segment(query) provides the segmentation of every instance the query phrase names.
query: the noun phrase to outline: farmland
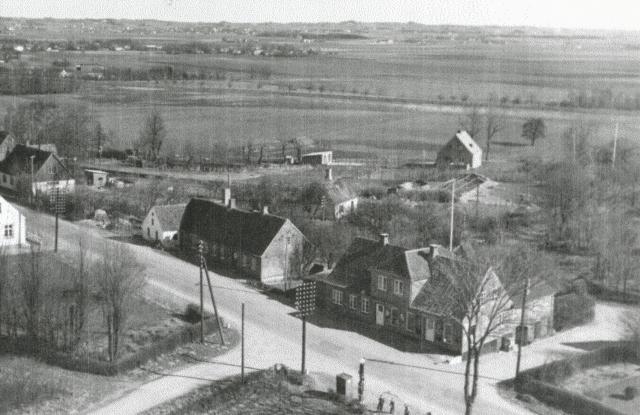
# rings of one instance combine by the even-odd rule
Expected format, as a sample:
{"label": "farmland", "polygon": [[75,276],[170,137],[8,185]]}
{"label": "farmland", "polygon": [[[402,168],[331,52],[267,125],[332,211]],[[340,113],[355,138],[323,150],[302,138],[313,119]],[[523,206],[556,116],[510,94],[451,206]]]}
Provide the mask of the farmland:
{"label": "farmland", "polygon": [[[168,138],[164,151],[168,154],[183,152],[185,145],[202,154],[211,154],[214,142],[236,146],[264,143],[304,136],[312,140],[317,148],[333,148],[339,157],[359,158],[377,157],[393,161],[434,157],[435,151],[460,125],[461,120],[471,107],[492,108],[505,116],[507,126],[493,139],[497,142],[527,144],[520,136],[522,124],[527,117],[540,116],[547,122],[547,138],[533,149],[520,146],[495,146],[498,157],[516,159],[533,155],[552,158],[559,154],[559,139],[563,130],[575,120],[587,120],[597,127],[600,142],[611,141],[615,123],[619,123],[620,137],[634,138],[638,132],[637,111],[606,108],[574,108],[560,105],[576,94],[591,96],[605,91],[616,100],[630,102],[640,97],[640,50],[632,47],[638,39],[624,35],[610,34],[606,36],[541,38],[533,37],[510,38],[501,44],[446,39],[415,43],[376,44],[372,39],[328,41],[312,44],[317,50],[329,52],[303,58],[271,58],[259,56],[175,55],[161,52],[113,51],[25,53],[20,60],[31,65],[50,65],[53,61],[136,69],[171,66],[173,73],[209,73],[208,79],[190,80],[84,81],[76,93],[47,96],[52,101],[81,103],[111,134],[113,147],[132,148],[147,114],[156,106],[166,121]],[[0,100],[0,113],[9,105],[36,98],[32,96],[3,96]]]}

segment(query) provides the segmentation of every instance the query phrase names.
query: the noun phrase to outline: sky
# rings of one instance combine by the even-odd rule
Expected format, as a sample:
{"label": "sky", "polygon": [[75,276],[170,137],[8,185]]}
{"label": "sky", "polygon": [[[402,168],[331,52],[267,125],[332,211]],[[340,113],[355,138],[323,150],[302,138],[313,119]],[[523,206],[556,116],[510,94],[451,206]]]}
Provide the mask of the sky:
{"label": "sky", "polygon": [[367,22],[383,21],[403,22],[412,21],[428,24],[484,25],[556,27],[566,28],[640,30],[640,0],[634,0],[221,0],[0,0],[0,17],[102,18],[155,19],[177,21],[217,22],[222,20],[232,22],[334,22],[353,20]]}

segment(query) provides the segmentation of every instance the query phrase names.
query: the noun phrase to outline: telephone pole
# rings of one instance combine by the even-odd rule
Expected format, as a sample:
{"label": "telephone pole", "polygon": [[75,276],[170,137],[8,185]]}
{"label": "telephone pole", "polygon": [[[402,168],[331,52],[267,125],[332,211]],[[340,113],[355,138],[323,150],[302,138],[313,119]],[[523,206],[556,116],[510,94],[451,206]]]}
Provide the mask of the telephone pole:
{"label": "telephone pole", "polygon": [[200,290],[201,312],[201,342],[204,343],[204,319],[203,298],[204,294],[203,285],[203,273],[206,278],[211,300],[215,315],[219,333],[221,344],[225,346],[225,341],[222,329],[221,321],[219,315],[216,304],[205,258],[203,252],[204,246],[204,242],[201,240],[198,245],[200,269]]}
{"label": "telephone pole", "polygon": [[530,288],[530,280],[527,276],[525,283],[525,285],[522,300],[522,304],[521,317],[519,329],[519,336],[516,336],[518,345],[518,349],[516,367],[516,380],[519,376],[520,370],[522,343],[523,345],[525,334],[525,320],[526,304],[528,292]]}
{"label": "telephone pole", "polygon": [[451,202],[450,223],[449,248],[452,253],[453,250],[454,220],[455,195],[455,178],[454,178],[452,183],[451,198]]}
{"label": "telephone pole", "polygon": [[244,340],[245,328],[245,303],[242,303],[241,308],[241,383],[245,384],[244,383],[245,361],[245,344]]}

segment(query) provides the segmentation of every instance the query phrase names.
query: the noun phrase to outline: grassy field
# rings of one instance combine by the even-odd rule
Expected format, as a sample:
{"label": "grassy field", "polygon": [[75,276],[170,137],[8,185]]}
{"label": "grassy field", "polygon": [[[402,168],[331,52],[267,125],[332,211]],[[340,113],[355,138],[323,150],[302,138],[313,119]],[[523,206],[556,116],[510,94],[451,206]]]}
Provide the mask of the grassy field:
{"label": "grassy field", "polygon": [[[470,104],[497,105],[501,98],[508,98],[508,106],[496,109],[506,117],[506,127],[493,138],[497,142],[527,144],[521,137],[521,125],[527,117],[540,116],[547,122],[547,137],[532,149],[525,146],[493,146],[493,154],[499,159],[515,159],[533,155],[548,159],[559,156],[561,131],[577,120],[586,120],[598,127],[598,141],[612,140],[615,123],[619,123],[620,136],[632,139],[640,133],[636,112],[608,110],[574,110],[545,106],[548,101],[560,102],[573,92],[610,90],[613,95],[624,93],[631,99],[640,94],[640,49],[630,48],[625,38],[546,39],[514,39],[502,45],[444,40],[425,44],[376,45],[369,40],[324,42],[316,46],[336,52],[301,58],[271,58],[247,56],[195,55],[169,55],[153,52],[73,52],[25,54],[22,59],[29,64],[41,65],[65,59],[70,63],[93,63],[108,66],[141,68],[171,64],[178,71],[220,71],[226,79],[217,81],[88,81],[74,95],[47,96],[52,101],[81,103],[113,135],[113,145],[121,148],[130,147],[135,143],[145,118],[153,107],[158,107],[165,119],[168,132],[165,148],[167,154],[183,153],[185,143],[202,155],[211,155],[213,143],[224,142],[239,147],[250,142],[256,145],[304,136],[314,141],[317,148],[334,148],[337,157],[361,158],[374,156],[391,160],[434,159],[436,149],[453,135]],[[35,98],[2,96],[0,100],[0,115],[9,106]],[[250,79],[249,74],[257,68],[268,68],[269,79]],[[515,97],[522,102],[518,105],[510,104]],[[483,146],[483,131],[478,140]]]}

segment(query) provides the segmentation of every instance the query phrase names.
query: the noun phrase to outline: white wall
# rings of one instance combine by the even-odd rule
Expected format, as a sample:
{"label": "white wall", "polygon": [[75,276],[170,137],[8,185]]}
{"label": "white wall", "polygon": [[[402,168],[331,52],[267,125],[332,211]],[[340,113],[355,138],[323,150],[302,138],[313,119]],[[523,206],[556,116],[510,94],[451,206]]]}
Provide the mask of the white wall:
{"label": "white wall", "polygon": [[41,182],[37,182],[33,183],[32,191],[34,194],[39,193],[44,193],[48,194],[52,190],[58,188],[68,193],[74,191],[75,187],[75,179],[69,179],[67,180],[51,181]]}
{"label": "white wall", "polygon": [[[25,217],[14,207],[3,198],[0,196],[0,246],[5,246],[26,245],[26,224]],[[5,233],[11,228],[12,236],[6,236]]]}

